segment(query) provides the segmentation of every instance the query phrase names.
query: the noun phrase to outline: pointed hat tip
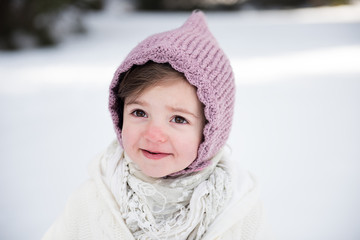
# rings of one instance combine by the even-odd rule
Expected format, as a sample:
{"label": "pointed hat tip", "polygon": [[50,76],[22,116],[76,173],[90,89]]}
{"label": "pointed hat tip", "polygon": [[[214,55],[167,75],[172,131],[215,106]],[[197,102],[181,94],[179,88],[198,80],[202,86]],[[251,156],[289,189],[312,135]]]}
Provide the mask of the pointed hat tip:
{"label": "pointed hat tip", "polygon": [[191,18],[200,18],[205,19],[205,15],[204,12],[198,9],[197,9],[193,11],[190,17]]}
{"label": "pointed hat tip", "polygon": [[205,15],[201,10],[194,10],[190,16],[186,21],[184,24],[185,25],[195,25],[202,24],[207,25]]}

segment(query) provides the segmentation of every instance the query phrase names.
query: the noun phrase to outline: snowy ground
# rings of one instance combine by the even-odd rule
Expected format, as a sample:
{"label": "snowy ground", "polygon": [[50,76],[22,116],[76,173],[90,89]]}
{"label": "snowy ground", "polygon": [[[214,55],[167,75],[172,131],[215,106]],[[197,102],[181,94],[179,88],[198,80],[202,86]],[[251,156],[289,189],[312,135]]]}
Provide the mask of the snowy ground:
{"label": "snowy ground", "polygon": [[[247,168],[257,175],[262,187],[262,194],[269,221],[278,239],[287,240],[356,240],[360,239],[360,173],[360,67],[360,5],[349,7],[323,8],[286,11],[246,11],[226,13],[207,13],[209,26],[232,61],[237,83],[237,95],[236,112],[232,134],[229,143],[233,149],[233,156]],[[106,13],[88,16],[86,23],[89,31],[86,36],[72,37],[56,48],[24,51],[13,53],[0,52],[0,193],[0,240],[39,239],[63,208],[67,198],[87,177],[87,166],[94,155],[100,151],[115,137],[107,107],[107,90],[114,70],[134,45],[150,34],[179,26],[187,17],[189,13],[139,13],[119,11],[114,8]]]}

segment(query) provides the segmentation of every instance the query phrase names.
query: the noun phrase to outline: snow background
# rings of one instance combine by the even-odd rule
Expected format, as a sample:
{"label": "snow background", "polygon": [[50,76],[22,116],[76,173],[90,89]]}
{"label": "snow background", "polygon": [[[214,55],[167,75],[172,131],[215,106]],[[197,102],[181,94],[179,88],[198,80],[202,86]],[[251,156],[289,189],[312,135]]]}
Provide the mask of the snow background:
{"label": "snow background", "polygon": [[[351,6],[315,8],[311,9],[225,12],[207,12],[209,27],[231,60],[236,77],[237,91],[236,110],[232,132],[229,143],[233,150],[233,156],[257,176],[261,186],[262,197],[270,224],[277,239],[308,240],[360,240],[360,183],[360,125],[360,4]],[[33,49],[17,52],[0,52],[0,239],[39,239],[62,211],[69,196],[87,177],[87,167],[92,158],[109,144],[115,135],[107,108],[108,85],[116,68],[135,45],[149,35],[178,27],[185,21],[190,13],[143,13],[127,11],[125,6],[110,5],[105,12],[87,15],[85,22],[88,31],[86,35],[67,37],[64,42],[55,48]]]}

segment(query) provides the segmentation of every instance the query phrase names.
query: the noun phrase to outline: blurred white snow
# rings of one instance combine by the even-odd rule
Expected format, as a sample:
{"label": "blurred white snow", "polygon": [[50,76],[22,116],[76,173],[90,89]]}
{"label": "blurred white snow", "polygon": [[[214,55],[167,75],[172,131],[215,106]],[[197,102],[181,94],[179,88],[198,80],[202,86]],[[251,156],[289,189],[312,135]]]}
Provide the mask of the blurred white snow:
{"label": "blurred white snow", "polygon": [[[360,206],[360,176],[358,172],[360,166],[360,5],[356,4],[351,6],[315,8],[311,9],[259,11],[251,10],[235,12],[208,12],[207,17],[209,26],[230,59],[236,76],[237,94],[235,119],[229,143],[233,150],[233,156],[257,176],[262,187],[262,196],[270,225],[278,239],[307,240],[360,239]],[[87,16],[85,24],[89,31],[86,35],[69,37],[58,47],[45,49],[30,49],[18,52],[0,52],[0,193],[0,239],[39,239],[63,209],[67,198],[87,177],[87,164],[115,137],[107,107],[107,90],[115,69],[134,46],[148,35],[179,27],[190,13],[139,13],[125,10],[113,5],[107,11]]]}

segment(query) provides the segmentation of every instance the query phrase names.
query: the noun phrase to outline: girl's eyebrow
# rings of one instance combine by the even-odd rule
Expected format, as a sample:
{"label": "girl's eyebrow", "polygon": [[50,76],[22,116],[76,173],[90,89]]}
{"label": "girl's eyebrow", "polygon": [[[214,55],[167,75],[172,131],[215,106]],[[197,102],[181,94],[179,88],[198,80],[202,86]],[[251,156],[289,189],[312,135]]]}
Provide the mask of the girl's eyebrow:
{"label": "girl's eyebrow", "polygon": [[[173,112],[178,112],[191,115],[196,118],[200,118],[201,117],[192,112],[186,109],[181,107],[167,106],[166,107],[166,108]],[[132,99],[134,100],[130,100],[126,103],[124,104],[127,105],[125,106],[134,104],[142,106],[149,106],[149,104],[144,101],[142,101],[138,99]]]}
{"label": "girl's eyebrow", "polygon": [[129,101],[124,104],[127,105],[135,104],[143,106],[147,106],[149,105],[145,102],[137,99],[132,99],[132,100],[130,99]]}
{"label": "girl's eyebrow", "polygon": [[175,112],[179,112],[191,115],[196,118],[200,118],[201,117],[192,112],[186,109],[180,107],[176,107],[168,106],[167,108],[172,111]]}

